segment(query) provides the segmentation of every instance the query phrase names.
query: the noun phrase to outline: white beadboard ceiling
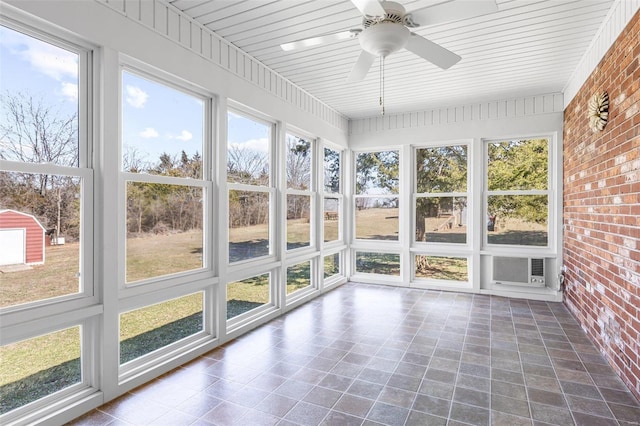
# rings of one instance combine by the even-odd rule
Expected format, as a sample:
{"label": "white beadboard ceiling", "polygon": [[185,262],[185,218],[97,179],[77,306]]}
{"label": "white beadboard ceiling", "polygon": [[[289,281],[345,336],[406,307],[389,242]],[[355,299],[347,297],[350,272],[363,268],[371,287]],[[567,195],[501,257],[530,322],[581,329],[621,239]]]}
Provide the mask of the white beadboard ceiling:
{"label": "white beadboard ceiling", "polygon": [[[448,70],[443,70],[404,50],[390,55],[385,62],[385,109],[387,114],[461,104],[562,91],[606,16],[615,0],[496,0],[500,11],[487,15],[415,29],[417,33],[462,56],[462,60]],[[171,4],[214,32],[349,118],[380,115],[378,59],[363,82],[347,83],[346,79],[361,50],[356,38],[302,50],[285,52],[279,44],[360,27],[362,16],[349,0],[170,0]],[[429,7],[444,0],[397,0],[408,12]],[[474,0],[449,0],[472,2]]]}

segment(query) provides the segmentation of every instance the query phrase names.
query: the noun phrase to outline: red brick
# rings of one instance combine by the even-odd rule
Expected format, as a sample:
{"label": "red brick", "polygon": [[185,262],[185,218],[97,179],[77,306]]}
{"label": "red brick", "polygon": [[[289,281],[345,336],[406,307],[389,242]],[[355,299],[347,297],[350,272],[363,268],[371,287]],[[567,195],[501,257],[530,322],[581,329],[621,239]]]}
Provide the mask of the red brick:
{"label": "red brick", "polygon": [[[563,247],[566,275],[565,303],[626,384],[640,398],[639,338],[640,334],[640,285],[629,281],[629,269],[640,274],[640,171],[634,164],[640,157],[640,113],[636,112],[640,101],[640,11],[633,18],[566,109],[564,127],[564,168],[563,221],[565,228]],[[594,94],[608,89],[611,100],[609,122],[603,132],[592,133],[584,116],[585,105]],[[603,339],[602,333],[613,333],[610,329],[601,330],[598,321],[603,309],[614,314],[614,319],[620,326],[620,339]],[[602,291],[586,292],[586,283],[602,285]],[[605,186],[601,188],[598,183],[605,180]],[[622,93],[625,100],[617,102]]]}

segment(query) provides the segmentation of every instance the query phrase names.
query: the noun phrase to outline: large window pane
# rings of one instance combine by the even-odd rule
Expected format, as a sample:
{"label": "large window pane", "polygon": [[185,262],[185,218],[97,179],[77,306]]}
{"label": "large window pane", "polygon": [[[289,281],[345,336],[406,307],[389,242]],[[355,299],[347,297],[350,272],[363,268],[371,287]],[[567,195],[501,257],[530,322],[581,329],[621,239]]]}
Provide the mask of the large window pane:
{"label": "large window pane", "polygon": [[433,256],[421,255],[415,255],[415,277],[432,279],[458,281],[468,281],[468,262],[466,258],[454,257]]}
{"label": "large window pane", "polygon": [[341,162],[341,156],[340,152],[328,148],[324,148],[324,192],[336,193],[340,192]]}
{"label": "large window pane", "polygon": [[466,192],[467,188],[467,146],[444,146],[442,147],[424,148],[416,150],[416,188],[417,193],[436,193],[459,192]]}
{"label": "large window pane", "polygon": [[56,392],[77,383],[81,382],[81,347],[80,326],[63,330],[0,347],[0,415]]}
{"label": "large window pane", "polygon": [[358,153],[356,157],[356,194],[368,195],[389,194],[397,194],[399,189],[399,155],[398,151],[379,151],[381,152]]}
{"label": "large window pane", "polygon": [[288,295],[297,291],[312,286],[311,275],[311,261],[306,261],[287,268],[286,273],[286,294]]}
{"label": "large window pane", "polygon": [[270,182],[269,175],[269,156],[271,140],[271,126],[251,119],[233,112],[229,112],[227,126],[228,137],[227,152],[227,181],[231,183],[242,183],[256,185],[268,186]]}
{"label": "large window pane", "polygon": [[286,139],[287,147],[286,166],[287,188],[291,189],[306,190],[311,190],[312,149],[311,142],[297,136],[287,134]]}
{"label": "large window pane", "polygon": [[335,254],[323,257],[324,273],[324,278],[326,279],[339,274],[341,269],[340,264],[340,253],[335,253]]}
{"label": "large window pane", "polygon": [[205,115],[205,105],[204,100],[128,72],[122,71],[122,115],[123,171],[132,172],[145,172],[163,175],[196,178],[202,178],[202,156]]}
{"label": "large window pane", "polygon": [[126,281],[131,282],[203,268],[203,188],[189,186],[135,182],[127,182],[127,233],[126,256]]}
{"label": "large window pane", "polygon": [[420,197],[416,199],[416,241],[423,241],[437,243],[457,243],[464,244],[467,240],[467,218],[466,197]]}
{"label": "large window pane", "polygon": [[269,236],[269,193],[253,191],[243,191],[229,190],[229,262],[235,262],[269,255],[270,251]]}
{"label": "large window pane", "polygon": [[398,240],[399,225],[398,206],[398,198],[394,197],[381,197],[377,198],[363,197],[356,197],[356,210],[355,214],[356,224],[356,239],[363,239],[386,240]]}
{"label": "large window pane", "polygon": [[488,143],[488,191],[525,190],[546,190],[548,186],[548,139],[533,139],[531,140],[517,140]]}
{"label": "large window pane", "polygon": [[227,284],[227,320],[250,311],[266,304],[270,304],[270,273],[260,275]]}
{"label": "large window pane", "polygon": [[64,166],[78,166],[78,119],[79,55],[0,25],[0,86],[2,90],[0,97],[0,136],[2,140],[0,152],[0,159],[39,164],[49,163]]}
{"label": "large window pane", "polygon": [[203,293],[197,293],[120,314],[120,365],[187,337],[203,330]]}
{"label": "large window pane", "polygon": [[9,306],[77,293],[81,290],[80,279],[81,179],[77,177],[41,174],[0,172],[0,268],[1,272],[0,285],[0,307]]}
{"label": "large window pane", "polygon": [[324,242],[336,241],[340,239],[340,209],[341,199],[338,198],[324,197]]}
{"label": "large window pane", "polygon": [[310,218],[311,211],[310,210],[311,197],[303,195],[287,195],[287,250],[298,248],[310,246],[311,237]]}
{"label": "large window pane", "polygon": [[521,245],[530,246],[546,246],[548,242],[548,197],[544,195],[496,195],[487,197],[488,201],[487,236],[489,244]]}
{"label": "large window pane", "polygon": [[356,251],[356,272],[364,273],[377,274],[396,276],[400,275],[400,254],[369,252],[364,252]]}

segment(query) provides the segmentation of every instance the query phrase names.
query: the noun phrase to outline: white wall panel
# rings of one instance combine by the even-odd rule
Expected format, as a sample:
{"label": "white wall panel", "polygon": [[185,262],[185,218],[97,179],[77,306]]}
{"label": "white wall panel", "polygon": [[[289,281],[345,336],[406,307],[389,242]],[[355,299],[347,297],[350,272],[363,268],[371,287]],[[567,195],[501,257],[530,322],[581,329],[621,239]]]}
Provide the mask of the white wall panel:
{"label": "white wall panel", "polygon": [[602,23],[598,31],[563,90],[564,96],[564,108],[568,105],[611,46],[630,20],[640,8],[640,0],[617,0]]}

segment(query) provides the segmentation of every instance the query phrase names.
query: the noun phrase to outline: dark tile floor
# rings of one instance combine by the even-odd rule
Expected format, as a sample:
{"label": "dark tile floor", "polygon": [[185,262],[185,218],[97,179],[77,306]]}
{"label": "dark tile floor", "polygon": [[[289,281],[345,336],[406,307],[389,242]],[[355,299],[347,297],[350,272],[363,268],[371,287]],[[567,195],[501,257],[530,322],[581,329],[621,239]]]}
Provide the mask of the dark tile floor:
{"label": "dark tile floor", "polygon": [[318,425],[572,425],[627,425],[640,423],[640,404],[616,376],[562,304],[474,295],[349,283],[109,403],[74,421],[75,425]]}

